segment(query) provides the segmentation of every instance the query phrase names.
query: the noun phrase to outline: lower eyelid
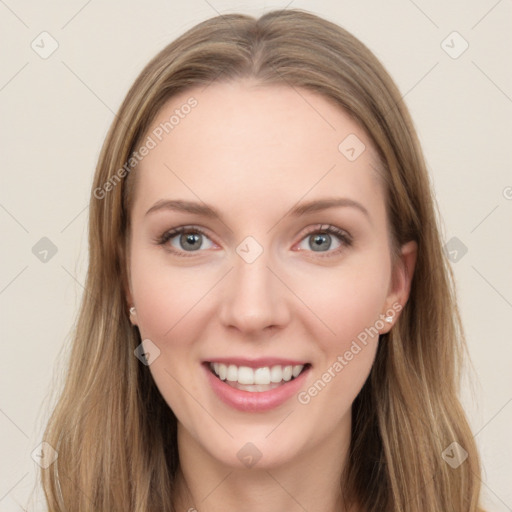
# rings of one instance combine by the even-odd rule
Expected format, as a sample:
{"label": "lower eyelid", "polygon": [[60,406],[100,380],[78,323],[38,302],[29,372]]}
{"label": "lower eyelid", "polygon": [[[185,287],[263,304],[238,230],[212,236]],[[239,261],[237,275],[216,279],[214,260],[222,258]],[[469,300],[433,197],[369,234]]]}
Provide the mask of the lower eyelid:
{"label": "lower eyelid", "polygon": [[[345,239],[339,235],[331,233],[328,234],[338,240],[339,246],[334,248],[331,248],[325,251],[314,251],[310,249],[299,249],[299,250],[313,254],[321,257],[324,256],[328,256],[335,255],[342,251],[351,245],[350,241]],[[315,232],[305,236],[298,245],[305,243],[309,237],[310,237],[317,233]]]}

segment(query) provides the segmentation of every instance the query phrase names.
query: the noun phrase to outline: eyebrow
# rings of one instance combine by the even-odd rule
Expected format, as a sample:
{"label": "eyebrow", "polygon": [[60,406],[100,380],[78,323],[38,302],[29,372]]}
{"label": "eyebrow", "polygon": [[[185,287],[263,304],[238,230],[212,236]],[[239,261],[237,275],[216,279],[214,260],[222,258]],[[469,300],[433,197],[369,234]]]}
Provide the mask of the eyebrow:
{"label": "eyebrow", "polygon": [[[158,201],[147,211],[145,215],[158,211],[165,210],[184,212],[215,219],[222,220],[222,216],[217,209],[205,203],[200,203],[191,201],[162,199]],[[326,199],[314,200],[300,204],[292,208],[286,215],[298,216],[337,207],[351,207],[361,211],[370,221],[370,215],[367,209],[360,203],[354,200],[347,198],[324,198]]]}

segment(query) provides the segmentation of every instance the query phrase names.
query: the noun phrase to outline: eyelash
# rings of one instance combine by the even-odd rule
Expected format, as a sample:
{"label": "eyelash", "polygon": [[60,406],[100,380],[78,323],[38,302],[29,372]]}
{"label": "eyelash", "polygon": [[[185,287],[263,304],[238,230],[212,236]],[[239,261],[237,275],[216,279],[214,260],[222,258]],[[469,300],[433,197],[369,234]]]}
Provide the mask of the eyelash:
{"label": "eyelash", "polygon": [[[342,246],[332,251],[328,251],[323,256],[321,250],[319,253],[320,257],[330,257],[337,254],[347,247],[351,247],[353,243],[352,237],[346,232],[332,225],[317,225],[308,230],[304,235],[301,241],[309,236],[316,234],[331,234],[336,236],[342,244]],[[208,238],[210,238],[202,229],[196,226],[181,226],[168,231],[167,231],[155,239],[155,243],[162,246],[177,235],[198,233]],[[188,257],[195,256],[195,253],[203,251],[178,251],[173,248],[166,247],[166,250],[181,257]],[[308,251],[312,252],[316,251]]]}

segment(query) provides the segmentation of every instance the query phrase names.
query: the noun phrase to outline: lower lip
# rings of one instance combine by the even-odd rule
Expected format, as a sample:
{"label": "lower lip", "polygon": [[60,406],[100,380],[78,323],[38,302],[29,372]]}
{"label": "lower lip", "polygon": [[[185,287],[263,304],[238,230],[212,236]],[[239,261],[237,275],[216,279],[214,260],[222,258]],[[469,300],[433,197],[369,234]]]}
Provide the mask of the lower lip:
{"label": "lower lip", "polygon": [[263,412],[278,407],[297,393],[305,381],[306,375],[310,370],[309,366],[297,377],[278,387],[271,390],[259,392],[251,392],[237,389],[230,386],[213,374],[208,363],[202,365],[207,373],[207,377],[212,388],[218,397],[226,404],[240,411],[247,412]]}

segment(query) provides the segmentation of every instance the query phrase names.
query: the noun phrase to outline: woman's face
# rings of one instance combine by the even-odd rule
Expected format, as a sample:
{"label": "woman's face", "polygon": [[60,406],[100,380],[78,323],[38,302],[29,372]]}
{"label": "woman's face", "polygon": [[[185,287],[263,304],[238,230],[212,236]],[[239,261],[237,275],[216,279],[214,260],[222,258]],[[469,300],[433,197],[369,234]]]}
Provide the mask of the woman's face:
{"label": "woman's face", "polygon": [[[150,371],[163,397],[178,417],[180,448],[206,460],[236,467],[273,467],[294,462],[313,453],[339,453],[350,441],[351,405],[369,375],[378,345],[378,334],[390,330],[408,296],[410,276],[392,268],[383,190],[377,178],[375,155],[368,137],[340,108],[310,91],[282,86],[261,86],[246,82],[218,83],[173,97],[161,111],[143,140],[148,150],[137,167],[137,187],[132,212],[129,272],[130,286],[129,303],[137,308],[131,322],[138,325],[150,363]],[[410,269],[414,266],[414,243],[404,246],[403,260]],[[186,233],[167,233],[183,226]],[[383,317],[394,317],[389,324]]]}

